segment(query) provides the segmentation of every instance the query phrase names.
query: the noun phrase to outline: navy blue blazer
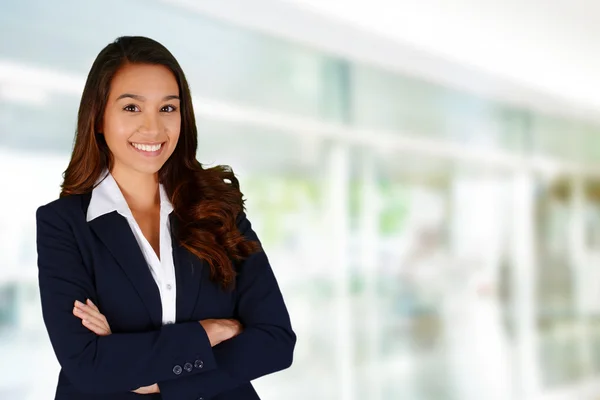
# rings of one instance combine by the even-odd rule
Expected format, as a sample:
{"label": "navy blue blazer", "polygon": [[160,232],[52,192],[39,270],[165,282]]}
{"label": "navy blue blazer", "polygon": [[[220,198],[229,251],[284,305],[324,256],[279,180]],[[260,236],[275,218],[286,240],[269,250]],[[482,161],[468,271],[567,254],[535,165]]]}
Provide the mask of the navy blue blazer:
{"label": "navy blue blazer", "polygon": [[[115,211],[87,222],[86,214],[91,194],[65,197],[37,209],[37,240],[39,283],[44,320],[54,351],[61,366],[55,400],[122,400],[143,398],[149,400],[241,400],[260,399],[249,381],[291,366],[296,339],[282,295],[266,255],[263,251],[254,254],[238,266],[235,290],[226,291],[210,280],[208,265],[178,244],[173,233],[173,252],[176,275],[176,323],[162,326],[162,311],[159,290],[126,219]],[[89,297],[107,318],[112,335],[100,337],[88,330],[72,312],[75,299],[84,302]],[[243,324],[245,330],[239,335],[212,348],[204,330],[198,321],[210,318],[236,318]],[[250,240],[259,240],[243,212],[237,219],[238,230]],[[158,382],[161,394],[139,395],[130,391]],[[170,220],[174,232],[179,222],[171,213]]]}

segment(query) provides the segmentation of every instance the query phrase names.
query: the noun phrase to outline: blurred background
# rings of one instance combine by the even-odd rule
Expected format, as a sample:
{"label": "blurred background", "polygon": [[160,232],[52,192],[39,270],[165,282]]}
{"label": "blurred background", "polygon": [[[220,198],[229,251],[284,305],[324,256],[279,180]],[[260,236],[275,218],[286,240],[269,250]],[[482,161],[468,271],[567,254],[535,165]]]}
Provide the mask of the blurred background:
{"label": "blurred background", "polygon": [[600,4],[593,0],[369,0],[102,0],[1,0],[0,9],[0,161],[2,184],[0,223],[0,400],[52,400],[59,368],[42,322],[37,283],[34,213],[37,207],[56,198],[72,145],[79,99],[88,70],[100,49],[120,35],[146,35],[164,43],[181,63],[191,85],[199,130],[199,160],[206,165],[229,164],[235,169],[247,199],[248,213],[268,253],[286,299],[298,337],[293,367],[255,382],[262,399],[385,400],[535,400],[600,400],[600,59]]}

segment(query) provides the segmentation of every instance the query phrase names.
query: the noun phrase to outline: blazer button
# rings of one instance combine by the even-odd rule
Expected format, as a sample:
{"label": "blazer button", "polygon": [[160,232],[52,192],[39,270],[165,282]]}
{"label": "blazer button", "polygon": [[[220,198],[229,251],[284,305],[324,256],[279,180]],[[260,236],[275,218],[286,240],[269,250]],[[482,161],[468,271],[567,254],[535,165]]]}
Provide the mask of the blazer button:
{"label": "blazer button", "polygon": [[193,367],[191,363],[185,363],[183,368],[184,368],[185,371],[190,372],[192,371]]}
{"label": "blazer button", "polygon": [[177,375],[180,375],[182,372],[182,367],[179,365],[175,365],[173,369],[173,373]]}
{"label": "blazer button", "polygon": [[199,360],[196,360],[194,364],[195,368],[196,368],[200,369],[203,368],[203,361]]}

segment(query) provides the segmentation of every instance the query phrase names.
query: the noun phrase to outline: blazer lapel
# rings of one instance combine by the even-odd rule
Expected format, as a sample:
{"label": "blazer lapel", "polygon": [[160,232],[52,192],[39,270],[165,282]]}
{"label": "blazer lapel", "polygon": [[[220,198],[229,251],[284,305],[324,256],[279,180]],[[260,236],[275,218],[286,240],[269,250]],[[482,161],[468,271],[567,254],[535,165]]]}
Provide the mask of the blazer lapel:
{"label": "blazer lapel", "polygon": [[138,293],[141,299],[145,305],[152,321],[153,325],[158,327],[162,325],[162,308],[159,290],[157,284],[152,276],[147,263],[131,229],[125,217],[115,211],[101,216],[89,222],[92,229],[108,249],[125,273]]}
{"label": "blazer lapel", "polygon": [[175,268],[177,293],[176,304],[176,323],[187,322],[192,321],[202,281],[202,271],[204,262],[191,253],[184,247],[180,244],[178,232],[180,222],[173,212],[169,215],[170,221],[174,264]]}

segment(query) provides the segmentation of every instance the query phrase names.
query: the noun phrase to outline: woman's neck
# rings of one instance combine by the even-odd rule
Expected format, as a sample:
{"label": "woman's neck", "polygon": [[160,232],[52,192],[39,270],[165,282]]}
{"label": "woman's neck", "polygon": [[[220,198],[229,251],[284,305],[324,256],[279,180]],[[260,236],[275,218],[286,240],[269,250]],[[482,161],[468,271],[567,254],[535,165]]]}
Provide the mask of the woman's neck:
{"label": "woman's neck", "polygon": [[154,210],[160,206],[160,200],[158,178],[158,174],[145,174],[130,170],[124,171],[113,167],[112,175],[122,192],[127,202],[129,207],[133,211],[146,212]]}

